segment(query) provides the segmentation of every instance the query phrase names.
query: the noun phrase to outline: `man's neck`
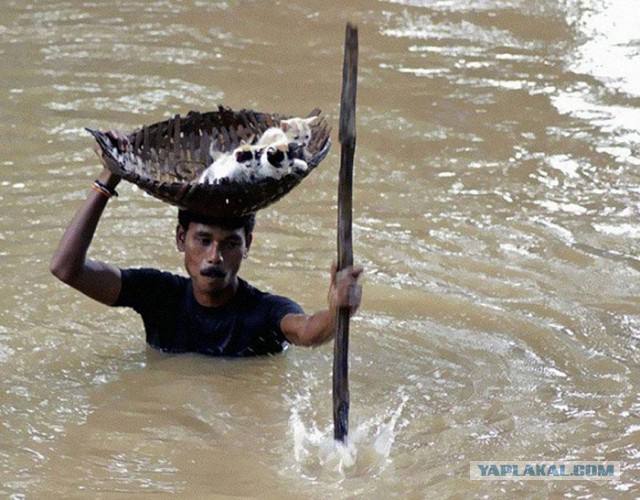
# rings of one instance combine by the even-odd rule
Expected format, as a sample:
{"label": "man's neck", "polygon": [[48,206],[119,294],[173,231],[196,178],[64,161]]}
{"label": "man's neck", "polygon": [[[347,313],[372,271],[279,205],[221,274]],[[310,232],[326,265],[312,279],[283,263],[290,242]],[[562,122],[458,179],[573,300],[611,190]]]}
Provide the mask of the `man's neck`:
{"label": "man's neck", "polygon": [[224,288],[218,291],[206,293],[196,290],[194,286],[194,297],[199,304],[204,307],[220,307],[230,302],[235,295],[239,287],[239,278],[236,276],[233,281]]}

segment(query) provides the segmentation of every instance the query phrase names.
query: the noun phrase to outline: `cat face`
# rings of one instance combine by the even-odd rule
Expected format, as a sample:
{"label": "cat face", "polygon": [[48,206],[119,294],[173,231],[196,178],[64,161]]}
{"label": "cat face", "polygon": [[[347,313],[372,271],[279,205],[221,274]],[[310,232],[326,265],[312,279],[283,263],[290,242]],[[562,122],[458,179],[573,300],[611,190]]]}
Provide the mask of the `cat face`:
{"label": "cat face", "polygon": [[254,179],[257,175],[263,153],[263,149],[264,148],[250,145],[244,145],[234,149],[235,163],[236,161],[235,171],[235,178],[250,180]]}
{"label": "cat face", "polygon": [[272,145],[265,147],[260,158],[260,165],[258,168],[258,178],[280,178],[289,172],[288,159],[288,148],[286,144],[272,144]]}
{"label": "cat face", "polygon": [[311,128],[312,123],[318,118],[316,117],[312,117],[308,118],[292,118],[280,121],[280,127],[285,133],[290,141],[297,143],[305,147],[307,147],[311,141],[311,137],[312,133]]}
{"label": "cat face", "polygon": [[264,153],[266,160],[272,168],[277,169],[286,169],[288,166],[288,155],[289,153],[287,145],[283,144],[278,144],[267,147]]}
{"label": "cat face", "polygon": [[265,148],[261,158],[261,164],[259,168],[259,177],[269,177],[278,179],[287,174],[297,171],[305,171],[308,167],[306,162],[300,158],[302,151],[302,147],[294,143],[288,144],[274,144]]}

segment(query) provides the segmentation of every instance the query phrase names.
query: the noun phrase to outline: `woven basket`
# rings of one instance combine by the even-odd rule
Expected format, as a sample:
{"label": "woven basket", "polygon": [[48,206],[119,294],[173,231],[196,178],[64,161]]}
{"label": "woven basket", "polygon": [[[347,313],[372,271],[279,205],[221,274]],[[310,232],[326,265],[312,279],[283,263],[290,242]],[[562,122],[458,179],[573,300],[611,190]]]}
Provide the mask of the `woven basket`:
{"label": "woven basket", "polygon": [[132,149],[126,153],[119,152],[108,135],[98,131],[88,129],[94,136],[102,151],[106,166],[114,173],[135,184],[151,195],[161,200],[196,213],[213,216],[237,216],[255,212],[277,201],[301,182],[327,155],[331,146],[330,137],[331,128],[317,109],[308,116],[319,116],[312,126],[312,141],[308,148],[312,158],[307,162],[309,168],[303,172],[292,172],[279,179],[268,178],[252,183],[224,181],[218,184],[205,184],[196,182],[201,172],[211,163],[210,146],[214,141],[217,149],[224,152],[231,151],[244,141],[249,142],[270,127],[279,125],[280,120],[288,117],[248,110],[234,111],[220,106],[217,111],[203,113],[190,111],[185,118],[178,115],[171,119],[146,126],[127,135]]}

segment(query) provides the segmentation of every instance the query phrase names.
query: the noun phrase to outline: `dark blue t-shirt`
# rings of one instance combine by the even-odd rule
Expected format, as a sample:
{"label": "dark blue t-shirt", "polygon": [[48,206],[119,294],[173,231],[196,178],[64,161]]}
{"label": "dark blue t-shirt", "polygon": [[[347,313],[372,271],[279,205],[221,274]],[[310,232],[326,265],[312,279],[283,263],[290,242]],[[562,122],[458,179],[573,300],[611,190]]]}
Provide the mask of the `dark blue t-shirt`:
{"label": "dark blue t-shirt", "polygon": [[280,353],[286,347],[287,342],[280,328],[280,322],[286,314],[304,312],[298,304],[288,298],[261,292],[240,278],[237,292],[227,304],[219,307],[204,307],[195,300],[191,279],[155,269],[124,269],[122,273],[122,289],[114,306],[131,307],[141,315],[144,325],[148,344],[163,351],[175,353],[194,352],[217,356],[249,356]]}

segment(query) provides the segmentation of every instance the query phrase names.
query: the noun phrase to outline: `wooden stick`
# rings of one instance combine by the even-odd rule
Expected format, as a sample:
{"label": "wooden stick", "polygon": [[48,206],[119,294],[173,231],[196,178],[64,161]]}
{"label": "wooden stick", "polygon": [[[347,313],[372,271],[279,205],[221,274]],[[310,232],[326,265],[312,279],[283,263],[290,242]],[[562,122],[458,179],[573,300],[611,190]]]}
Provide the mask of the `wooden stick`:
{"label": "wooden stick", "polygon": [[[348,22],[346,29],[343,70],[343,76],[339,126],[339,140],[341,144],[341,159],[338,192],[338,233],[337,238],[338,256],[337,271],[353,265],[352,227],[352,199],[353,167],[356,138],[356,130],[355,119],[358,57],[358,28]],[[334,439],[344,442],[348,433],[349,393],[348,384],[348,347],[350,312],[349,308],[340,308],[336,320],[336,335],[334,343],[333,388]]]}

